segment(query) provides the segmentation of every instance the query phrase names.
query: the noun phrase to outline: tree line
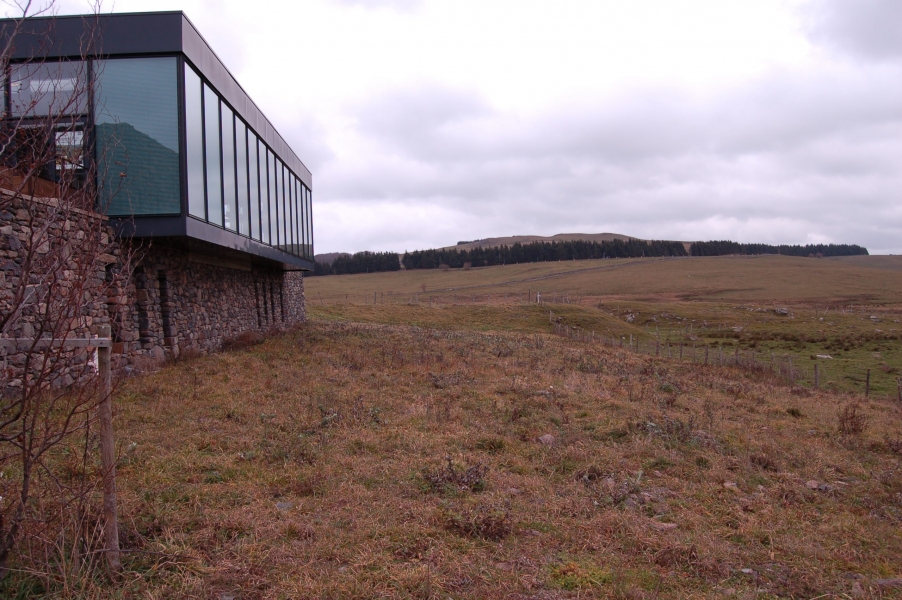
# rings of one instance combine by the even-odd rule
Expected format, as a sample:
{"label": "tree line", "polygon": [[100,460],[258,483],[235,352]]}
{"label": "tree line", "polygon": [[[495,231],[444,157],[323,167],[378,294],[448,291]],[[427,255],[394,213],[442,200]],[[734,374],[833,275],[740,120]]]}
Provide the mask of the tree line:
{"label": "tree line", "polygon": [[400,262],[397,253],[391,252],[371,252],[366,251],[348,255],[340,255],[330,264],[318,262],[314,262],[314,270],[311,275],[335,275],[393,271],[400,270]]}
{"label": "tree line", "polygon": [[406,269],[425,269],[440,268],[445,265],[450,268],[460,268],[468,265],[475,267],[536,262],[609,258],[624,258],[648,256],[688,256],[684,246],[681,242],[630,240],[618,240],[607,241],[581,241],[516,243],[510,246],[463,249],[436,249],[410,252],[403,254],[402,261]]}
{"label": "tree line", "polygon": [[805,257],[812,256],[834,257],[839,256],[868,255],[867,249],[858,245],[840,244],[779,245],[755,244],[742,244],[730,241],[709,241],[707,242],[696,242],[692,244],[690,252],[692,256],[753,255],[774,254]]}
{"label": "tree line", "polygon": [[822,256],[826,257],[860,255],[868,255],[867,249],[858,245],[836,244],[784,245],[745,244],[729,241],[692,242],[688,253],[682,242],[665,241],[623,240],[616,239],[608,241],[566,241],[519,243],[507,246],[466,249],[435,249],[407,252],[399,259],[397,254],[392,252],[359,252],[353,255],[341,255],[331,264],[316,262],[312,275],[349,274],[400,270],[402,264],[405,269],[423,269],[477,267],[538,262],[611,258],[747,255],[775,254],[791,256]]}

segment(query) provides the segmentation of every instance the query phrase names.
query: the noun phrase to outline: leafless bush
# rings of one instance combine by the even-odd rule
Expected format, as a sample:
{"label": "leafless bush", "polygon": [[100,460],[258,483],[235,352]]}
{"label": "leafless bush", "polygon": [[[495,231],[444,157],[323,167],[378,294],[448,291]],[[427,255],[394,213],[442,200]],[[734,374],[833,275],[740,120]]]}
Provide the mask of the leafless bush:
{"label": "leafless bush", "polygon": [[488,467],[478,463],[474,465],[468,465],[466,469],[456,467],[449,455],[444,466],[434,470],[422,469],[421,475],[424,482],[429,491],[440,493],[451,491],[463,491],[478,492],[483,491],[486,487],[485,477],[489,471]]}
{"label": "leafless bush", "polygon": [[[95,458],[93,428],[99,396],[93,350],[73,341],[88,336],[99,315],[110,314],[114,331],[130,273],[131,256],[121,253],[104,218],[96,212],[98,201],[97,182],[103,180],[101,169],[87,158],[90,148],[79,115],[88,113],[89,85],[87,61],[50,62],[37,55],[22,63],[10,64],[17,39],[30,17],[52,12],[52,2],[36,14],[30,2],[18,4],[22,17],[5,26],[0,37],[0,68],[19,92],[12,99],[0,138],[0,209],[5,225],[0,242],[12,259],[0,266],[0,337],[14,343],[8,368],[0,372],[0,521],[0,580],[7,574],[10,557],[18,544],[21,566],[41,574],[48,586],[54,567],[57,577],[69,577],[68,569],[90,567],[98,555],[92,551],[97,529],[84,526],[91,509],[96,480],[89,477]],[[83,53],[90,53],[97,43],[96,29],[86,20]],[[79,460],[60,465],[61,448],[68,448]],[[98,164],[103,164],[105,148],[100,148]],[[106,190],[108,199],[116,190]]]}
{"label": "leafless bush", "polygon": [[856,436],[862,434],[865,430],[867,426],[867,417],[863,413],[859,402],[855,401],[846,405],[840,412],[837,417],[838,423],[837,428],[840,435],[845,436]]}
{"label": "leafless bush", "polygon": [[442,508],[440,515],[443,526],[450,531],[462,535],[475,538],[491,540],[501,540],[511,532],[510,513],[509,507],[505,504],[486,502],[455,509],[447,505]]}

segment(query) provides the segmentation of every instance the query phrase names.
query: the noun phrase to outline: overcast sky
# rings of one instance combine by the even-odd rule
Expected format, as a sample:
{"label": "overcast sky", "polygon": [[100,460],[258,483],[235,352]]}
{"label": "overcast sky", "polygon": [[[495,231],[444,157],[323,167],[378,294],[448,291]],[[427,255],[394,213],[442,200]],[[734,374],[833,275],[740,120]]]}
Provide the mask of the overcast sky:
{"label": "overcast sky", "polygon": [[[463,240],[505,235],[615,232],[644,238],[782,243],[858,243],[877,253],[902,253],[902,0],[304,0],[253,2],[238,0],[119,0],[103,12],[183,9],[234,75],[314,174],[315,251],[409,250],[447,245]],[[86,12],[84,0],[61,0],[58,14]]]}

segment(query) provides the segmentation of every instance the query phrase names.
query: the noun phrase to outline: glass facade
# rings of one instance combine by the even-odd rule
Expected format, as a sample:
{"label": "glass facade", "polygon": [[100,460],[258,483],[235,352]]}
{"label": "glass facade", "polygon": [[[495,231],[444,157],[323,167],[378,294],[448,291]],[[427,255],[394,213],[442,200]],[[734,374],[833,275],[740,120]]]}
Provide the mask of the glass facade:
{"label": "glass facade", "polygon": [[[231,109],[208,84],[204,83],[191,66],[185,64],[185,90],[189,185],[188,190],[189,214],[303,258],[313,260],[310,234],[310,191],[304,184],[242,118]],[[205,185],[191,182],[201,175],[205,177]]]}
{"label": "glass facade", "polygon": [[115,59],[94,62],[95,89],[94,116],[97,145],[97,176],[101,206],[111,216],[177,214],[181,213],[177,60],[174,56],[161,58]]}
{"label": "glass facade", "polygon": [[[313,261],[310,190],[281,156],[266,142],[273,139],[259,134],[182,55],[78,61],[51,61],[35,64],[12,64],[4,75],[0,104],[8,109],[6,122],[13,125],[1,158],[12,171],[24,165],[37,149],[52,146],[49,163],[39,177],[48,181],[45,196],[84,182],[90,166],[96,169],[99,208],[111,216],[148,216],[194,218],[301,258]],[[50,115],[59,116],[52,132],[42,131],[30,124]]]}

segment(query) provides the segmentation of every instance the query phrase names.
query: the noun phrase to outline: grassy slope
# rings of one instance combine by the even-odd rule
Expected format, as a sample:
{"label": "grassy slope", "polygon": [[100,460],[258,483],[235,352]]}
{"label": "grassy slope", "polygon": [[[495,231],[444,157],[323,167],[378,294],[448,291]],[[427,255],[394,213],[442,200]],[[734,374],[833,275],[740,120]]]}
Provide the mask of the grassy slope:
{"label": "grassy slope", "polygon": [[[862,405],[869,424],[863,435],[838,436],[837,415],[850,400],[842,396],[793,392],[778,382],[725,368],[692,366],[542,335],[447,332],[397,326],[318,323],[251,349],[189,361],[127,384],[117,399],[117,433],[124,452],[120,468],[121,511],[128,546],[150,554],[129,554],[123,594],[153,598],[237,594],[242,598],[327,597],[713,598],[765,589],[770,597],[810,597],[850,592],[849,572],[861,574],[865,590],[880,578],[901,576],[902,473],[899,454],[902,435],[899,407],[882,400]],[[484,491],[450,487],[430,492],[421,470],[439,470],[448,456],[460,468],[485,464]],[[536,440],[547,433],[556,438],[549,447]]]}
{"label": "grassy slope", "polygon": [[[894,318],[875,323],[861,314],[816,316],[804,312],[811,296],[792,291],[794,320],[757,309],[770,305],[722,300],[679,300],[666,287],[705,264],[710,288],[723,290],[732,271],[760,262],[673,261],[643,278],[661,278],[658,296],[631,292],[625,268],[619,284],[627,291],[607,298],[587,286],[584,305],[535,305],[494,301],[465,305],[313,305],[310,325],[252,348],[180,362],[149,376],[127,381],[117,394],[115,427],[122,452],[119,485],[127,572],[117,589],[75,578],[53,588],[61,597],[366,598],[608,598],[754,597],[842,597],[857,585],[873,597],[894,597],[878,580],[902,576],[902,408],[883,391],[859,405],[867,423],[863,432],[839,435],[840,414],[859,395],[793,388],[769,375],[651,357],[549,335],[548,309],[566,324],[649,340],[657,332],[665,342],[732,343],[802,353],[820,344],[796,340],[842,330],[849,360],[882,343],[884,356],[898,356],[898,341],[874,336]],[[448,456],[460,471],[477,463],[489,469],[478,492],[454,485],[431,491],[422,471],[439,473]],[[839,296],[874,269],[842,266],[825,277],[824,297]],[[377,277],[398,288],[409,273],[308,280],[308,298],[321,286],[365,286]],[[17,574],[0,594],[41,595],[37,580]],[[459,280],[497,278],[488,269],[449,274]],[[529,273],[546,265],[498,268]],[[556,438],[548,447],[537,440],[545,433]],[[753,285],[770,289],[766,277]]]}
{"label": "grassy slope", "polygon": [[[498,295],[540,291],[546,299],[553,295],[586,296],[599,299],[657,297],[692,300],[711,300],[837,304],[841,303],[872,304],[897,303],[902,294],[902,268],[889,268],[897,264],[902,265],[902,257],[854,257],[860,260],[823,260],[775,256],[757,257],[723,257],[680,259],[624,259],[535,263],[463,270],[420,270],[306,279],[307,293],[311,302],[341,302],[372,303],[374,291],[379,301],[408,301],[413,294],[440,297],[493,294]],[[535,280],[540,277],[575,272],[571,275]]]}
{"label": "grassy slope", "polygon": [[[419,271],[305,279],[312,314],[328,319],[388,323],[408,323],[441,328],[552,331],[548,311],[564,323],[609,336],[632,335],[678,345],[725,346],[725,352],[754,352],[760,357],[792,358],[805,384],[813,385],[814,355],[828,355],[833,358],[819,361],[822,383],[841,390],[864,391],[867,371],[871,371],[871,391],[880,394],[897,394],[902,363],[902,304],[902,257],[879,256],[821,260],[773,256],[752,258],[724,257],[684,260],[622,260],[532,264],[445,272]],[[547,304],[541,307],[524,303],[529,288],[547,301],[565,298],[580,305]],[[775,315],[774,307],[789,307],[792,316]],[[366,290],[380,290],[375,306]],[[427,283],[427,291],[416,296],[417,284]],[[856,305],[851,314],[840,306]],[[517,281],[510,285],[497,285],[504,281]],[[635,323],[625,322],[631,313]]]}

